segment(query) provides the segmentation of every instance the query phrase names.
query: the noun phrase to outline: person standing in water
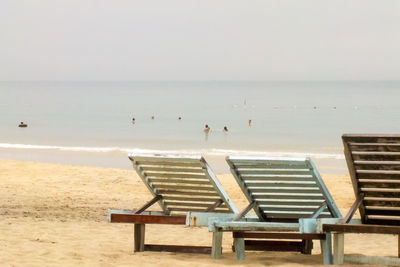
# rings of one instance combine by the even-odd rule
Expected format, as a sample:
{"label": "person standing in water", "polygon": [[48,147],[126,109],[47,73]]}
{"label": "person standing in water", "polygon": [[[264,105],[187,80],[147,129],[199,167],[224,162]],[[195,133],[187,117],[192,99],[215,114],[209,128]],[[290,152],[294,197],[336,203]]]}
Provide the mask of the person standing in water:
{"label": "person standing in water", "polygon": [[205,134],[205,141],[209,140],[208,139],[208,137],[210,130],[210,126],[209,128],[208,124],[206,124],[204,130],[203,130]]}
{"label": "person standing in water", "polygon": [[132,124],[135,124],[135,118],[132,118]]}
{"label": "person standing in water", "polygon": [[250,127],[252,124],[252,120],[250,118],[248,121],[248,126]]}
{"label": "person standing in water", "polygon": [[229,132],[228,131],[227,127],[225,126],[224,125],[223,132],[225,133]]}

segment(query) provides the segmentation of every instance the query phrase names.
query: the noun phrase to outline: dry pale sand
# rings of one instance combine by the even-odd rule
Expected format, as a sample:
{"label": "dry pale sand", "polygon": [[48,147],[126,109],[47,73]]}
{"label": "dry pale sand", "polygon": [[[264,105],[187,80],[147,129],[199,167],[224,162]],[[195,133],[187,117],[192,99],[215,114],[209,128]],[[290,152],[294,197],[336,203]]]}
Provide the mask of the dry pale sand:
{"label": "dry pale sand", "polygon": [[[108,208],[134,209],[141,205],[152,197],[133,170],[129,170],[4,160],[0,160],[0,266],[74,266],[78,265],[89,266],[152,266],[156,265],[169,266],[202,266],[217,265],[226,266],[230,265],[239,266],[320,266],[322,259],[318,242],[314,242],[313,255],[302,255],[298,253],[278,252],[246,252],[246,261],[236,261],[235,255],[230,248],[232,241],[231,235],[224,234],[224,252],[221,260],[214,260],[208,255],[165,253],[151,252],[133,253],[133,224],[111,224],[106,222],[106,212]],[[147,225],[146,242],[195,245],[211,245],[211,235],[207,229],[189,228],[181,226]],[[365,253],[370,255],[397,256],[397,239],[393,236],[367,235],[346,235],[345,249],[347,253]],[[348,175],[322,175],[325,181],[342,212],[345,213],[353,201],[353,193]],[[218,177],[238,207],[242,208],[247,203],[231,175],[219,175]]]}

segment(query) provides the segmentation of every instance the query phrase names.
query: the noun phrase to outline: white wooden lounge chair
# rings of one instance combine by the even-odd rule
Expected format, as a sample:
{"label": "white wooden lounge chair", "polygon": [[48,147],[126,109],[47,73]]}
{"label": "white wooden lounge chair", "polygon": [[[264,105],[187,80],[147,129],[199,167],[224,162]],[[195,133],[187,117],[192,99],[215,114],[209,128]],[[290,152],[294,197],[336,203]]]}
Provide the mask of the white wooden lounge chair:
{"label": "white wooden lounge chair", "polygon": [[[135,252],[150,251],[188,252],[207,253],[211,253],[211,247],[162,245],[155,245],[145,244],[145,224],[170,224],[185,225],[186,213],[191,211],[206,212],[214,215],[212,217],[224,216],[239,212],[202,156],[147,155],[131,154],[129,157],[133,164],[134,168],[150,191],[154,198],[137,210],[109,210],[108,216],[109,222],[116,223],[134,223],[135,241]],[[150,211],[145,211],[151,206],[157,202],[162,210],[158,212]]]}
{"label": "white wooden lounge chair", "polygon": [[[234,246],[238,259],[245,259],[244,249],[253,250],[298,251],[311,255],[313,239],[320,239],[323,251],[327,256],[323,260],[328,264],[331,260],[331,252],[330,237],[320,231],[322,227],[316,222],[322,218],[334,218],[327,221],[336,222],[341,216],[340,212],[311,160],[307,158],[270,158],[230,156],[226,158],[233,175],[249,202],[248,206],[232,220],[224,219],[210,220],[209,230],[213,232],[213,246],[212,257],[220,258],[222,233],[226,231],[234,232]],[[258,220],[256,221],[244,217],[252,208],[255,212]],[[262,239],[274,239],[272,240],[244,240],[253,238]],[[296,239],[301,241],[286,241],[289,239]]]}
{"label": "white wooden lounge chair", "polygon": [[[335,248],[333,262],[335,264],[342,264],[344,260],[352,262],[400,266],[400,135],[370,134],[344,134],[342,138],[344,146],[344,152],[348,167],[356,199],[354,203],[347,214],[339,224],[323,224],[324,231],[333,233],[334,247]],[[390,257],[374,257],[362,255],[344,255],[344,233],[387,234],[398,235],[399,239],[398,246],[398,258]],[[358,209],[362,220],[351,219]]]}

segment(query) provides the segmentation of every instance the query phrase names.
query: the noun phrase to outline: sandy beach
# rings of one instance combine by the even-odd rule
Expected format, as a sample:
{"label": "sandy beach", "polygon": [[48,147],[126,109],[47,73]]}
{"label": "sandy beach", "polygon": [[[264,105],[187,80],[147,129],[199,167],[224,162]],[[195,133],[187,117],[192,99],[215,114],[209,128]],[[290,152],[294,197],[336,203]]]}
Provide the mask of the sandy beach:
{"label": "sandy beach", "polygon": [[[107,208],[132,209],[137,208],[151,198],[150,193],[133,170],[68,165],[9,160],[0,160],[0,266],[155,266],[159,265],[166,266],[231,266],[322,266],[319,242],[314,242],[313,255],[303,255],[299,253],[283,252],[247,252],[245,261],[236,261],[235,254],[231,251],[232,237],[228,234],[224,235],[222,260],[214,260],[208,255],[165,253],[151,252],[133,253],[133,224],[111,224],[106,221]],[[146,242],[195,245],[211,245],[211,235],[207,229],[189,228],[177,226],[149,225],[146,232]],[[345,253],[364,253],[368,255],[397,256],[397,240],[396,236],[364,235],[346,235]],[[323,178],[343,214],[347,212],[354,199],[350,180],[347,175],[323,174]],[[217,176],[239,209],[246,205],[246,201],[230,173]],[[153,210],[159,208],[154,205]]]}

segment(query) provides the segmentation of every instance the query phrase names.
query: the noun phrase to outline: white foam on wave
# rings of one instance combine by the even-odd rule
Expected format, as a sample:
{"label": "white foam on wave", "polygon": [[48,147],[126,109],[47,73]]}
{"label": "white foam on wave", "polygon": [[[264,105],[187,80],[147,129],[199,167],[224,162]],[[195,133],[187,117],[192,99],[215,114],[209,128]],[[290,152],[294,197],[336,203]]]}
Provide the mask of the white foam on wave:
{"label": "white foam on wave", "polygon": [[344,159],[344,156],[340,154],[330,153],[305,152],[297,151],[261,151],[239,150],[219,149],[215,148],[205,149],[184,149],[170,150],[166,149],[164,150],[154,149],[132,148],[110,147],[92,147],[70,146],[58,146],[42,145],[18,144],[0,143],[0,148],[9,149],[18,149],[41,150],[56,150],[60,151],[104,153],[113,152],[118,152],[126,154],[128,153],[149,154],[171,154],[194,155],[199,155],[222,156],[231,155],[252,156],[275,157],[307,157],[323,159]]}

